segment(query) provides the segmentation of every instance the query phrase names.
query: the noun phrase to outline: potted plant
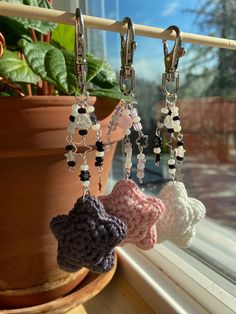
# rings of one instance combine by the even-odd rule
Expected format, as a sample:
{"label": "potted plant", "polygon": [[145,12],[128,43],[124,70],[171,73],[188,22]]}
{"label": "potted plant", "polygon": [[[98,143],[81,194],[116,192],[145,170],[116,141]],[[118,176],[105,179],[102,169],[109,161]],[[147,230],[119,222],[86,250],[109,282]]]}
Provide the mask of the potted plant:
{"label": "potted plant", "polygon": [[[1,145],[0,152],[1,186],[1,218],[2,224],[0,234],[0,307],[17,307],[43,303],[66,293],[70,290],[86,275],[86,270],[70,275],[58,269],[56,261],[56,243],[48,228],[49,222],[53,216],[67,212],[72,206],[81,193],[78,175],[69,173],[63,156],[64,151],[67,123],[77,90],[73,51],[74,35],[74,27],[13,17],[0,17],[0,31],[5,38],[6,43],[0,62],[0,135]],[[88,71],[87,80],[91,82],[90,95],[90,102],[95,105],[95,110],[104,134],[115,106],[121,97],[119,91],[115,73],[109,64],[104,60],[88,55]],[[96,195],[98,191],[98,180],[95,172],[93,152],[88,156],[93,182],[90,192]],[[114,144],[111,151],[107,153],[104,162],[103,185],[103,192],[108,175],[115,148]],[[17,3],[51,8],[51,1],[18,0]],[[88,138],[89,144],[94,145],[94,135],[89,133]],[[119,131],[112,141],[117,141],[123,137]]]}

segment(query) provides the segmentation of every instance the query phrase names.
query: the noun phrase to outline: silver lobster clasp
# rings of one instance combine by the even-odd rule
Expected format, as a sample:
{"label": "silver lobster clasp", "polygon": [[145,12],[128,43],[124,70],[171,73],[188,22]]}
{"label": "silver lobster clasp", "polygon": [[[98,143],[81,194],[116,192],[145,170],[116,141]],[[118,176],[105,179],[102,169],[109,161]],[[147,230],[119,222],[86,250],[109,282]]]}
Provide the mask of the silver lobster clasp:
{"label": "silver lobster clasp", "polygon": [[137,46],[136,41],[134,41],[134,39],[135,33],[132,21],[128,16],[123,19],[123,23],[127,23],[127,31],[126,35],[122,34],[120,34],[121,38],[121,63],[120,78],[119,83],[121,92],[125,95],[129,95],[133,93],[134,87],[135,72],[133,66],[133,56]]}
{"label": "silver lobster clasp", "polygon": [[[167,30],[172,31],[174,31],[176,35],[174,46],[171,52],[168,52],[167,40],[163,40],[164,56],[165,69],[165,73],[163,73],[162,80],[162,88],[165,94],[167,95],[171,95],[176,94],[179,90],[179,75],[177,71],[179,59],[180,58],[185,55],[185,50],[182,46],[181,34],[180,30],[176,25],[172,25],[167,28]],[[175,82],[175,87],[173,91],[169,91],[167,88],[167,83],[170,82]]]}
{"label": "silver lobster clasp", "polygon": [[80,9],[78,8],[76,9],[75,20],[76,21],[75,28],[75,62],[77,78],[78,87],[81,93],[85,92],[86,84],[87,69],[86,52],[85,42],[84,35],[84,26],[83,17]]}

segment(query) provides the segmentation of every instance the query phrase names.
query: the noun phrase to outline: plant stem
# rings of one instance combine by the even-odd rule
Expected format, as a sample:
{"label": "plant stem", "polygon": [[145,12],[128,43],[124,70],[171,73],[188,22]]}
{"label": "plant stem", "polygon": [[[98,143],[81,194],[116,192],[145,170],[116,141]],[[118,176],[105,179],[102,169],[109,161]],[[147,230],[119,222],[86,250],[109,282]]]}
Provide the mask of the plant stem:
{"label": "plant stem", "polygon": [[44,42],[43,34],[40,34],[40,41],[43,42]]}
{"label": "plant stem", "polygon": [[[31,85],[30,83],[25,83],[26,85],[26,89],[29,96],[32,96],[32,92]],[[26,60],[24,55],[21,51],[20,53],[20,57],[24,62]]]}
{"label": "plant stem", "polygon": [[31,29],[31,36],[33,41],[36,42],[37,41],[37,37],[34,29]]}
{"label": "plant stem", "polygon": [[32,96],[32,92],[31,85],[30,83],[26,83],[26,88],[28,95],[28,96]]}
{"label": "plant stem", "polygon": [[44,96],[46,96],[48,93],[48,85],[46,81],[44,79],[42,82],[42,91]]}
{"label": "plant stem", "polygon": [[50,40],[51,34],[49,31],[49,33],[45,35],[45,41],[46,43],[50,43]]}
{"label": "plant stem", "polygon": [[52,95],[54,90],[54,85],[52,84],[48,84],[48,95]]}

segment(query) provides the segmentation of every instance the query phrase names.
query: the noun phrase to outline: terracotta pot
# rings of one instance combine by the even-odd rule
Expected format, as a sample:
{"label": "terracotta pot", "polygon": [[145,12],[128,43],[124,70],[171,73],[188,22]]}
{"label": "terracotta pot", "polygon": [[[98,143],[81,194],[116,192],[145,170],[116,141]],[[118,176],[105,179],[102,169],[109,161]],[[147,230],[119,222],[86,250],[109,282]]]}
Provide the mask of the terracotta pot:
{"label": "terracotta pot", "polygon": [[95,273],[90,272],[84,281],[77,286],[67,295],[47,303],[31,307],[14,309],[12,310],[6,310],[0,311],[0,314],[60,314],[64,314],[73,309],[77,308],[78,305],[83,304],[99,293],[111,280],[116,270],[117,264],[117,257],[116,255],[115,264],[113,269],[106,273],[101,274]]}
{"label": "terracotta pot", "polygon": [[[78,176],[79,169],[73,174],[68,171],[64,155],[64,150],[67,125],[74,97],[48,97],[0,97],[0,140],[1,144],[0,151],[0,170],[1,174],[0,189],[1,202],[0,255],[0,307],[23,307],[46,302],[70,291],[86,274],[86,270],[77,274],[69,275],[57,268],[56,255],[57,244],[49,229],[49,222],[54,215],[67,213],[81,194],[81,187]],[[95,105],[97,117],[101,122],[103,134],[105,135],[107,126],[110,120],[110,116],[116,104],[114,100],[91,97],[91,102]],[[88,162],[92,176],[91,193],[98,196],[98,181],[94,165],[95,151],[91,151],[88,156]],[[102,193],[104,191],[116,145],[113,145],[111,151],[106,154],[104,162],[103,184]],[[88,142],[93,145],[95,141],[95,133],[91,130],[88,135]],[[123,137],[120,129],[114,136],[114,141],[118,141]]]}

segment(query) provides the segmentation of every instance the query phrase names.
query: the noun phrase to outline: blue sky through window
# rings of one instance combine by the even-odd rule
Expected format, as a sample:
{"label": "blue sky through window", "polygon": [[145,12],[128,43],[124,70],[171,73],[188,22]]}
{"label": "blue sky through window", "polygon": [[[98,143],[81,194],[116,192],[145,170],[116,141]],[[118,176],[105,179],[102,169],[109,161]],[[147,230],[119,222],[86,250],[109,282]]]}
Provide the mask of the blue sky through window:
{"label": "blue sky through window", "polygon": [[[167,2],[156,0],[147,0],[143,1],[127,0],[111,1],[105,0],[105,18],[122,20],[125,16],[129,16],[135,24],[140,24],[158,27],[162,28],[166,28],[171,25],[176,24],[184,32],[198,33],[198,27],[194,23],[194,15],[184,11],[186,10],[198,7],[199,1],[179,0],[180,1],[172,0]],[[136,36],[136,40],[138,45],[134,59],[134,65],[137,77],[139,77],[150,80],[159,80],[164,69],[163,62],[163,49],[161,40],[146,37]],[[107,32],[107,57],[109,62],[118,70],[120,66],[120,38],[118,34]],[[185,44],[185,48],[189,48],[189,45]],[[187,54],[191,53],[189,50]],[[172,47],[171,42],[170,45]]]}

